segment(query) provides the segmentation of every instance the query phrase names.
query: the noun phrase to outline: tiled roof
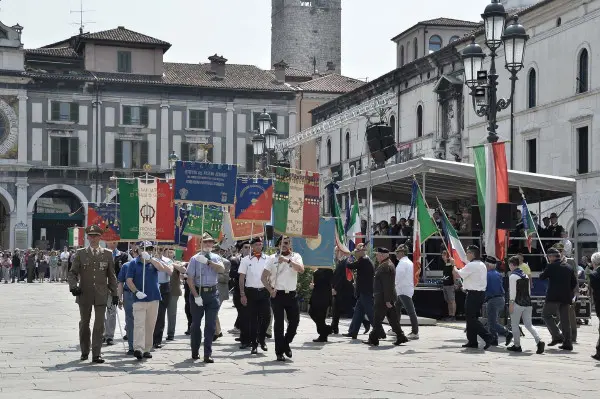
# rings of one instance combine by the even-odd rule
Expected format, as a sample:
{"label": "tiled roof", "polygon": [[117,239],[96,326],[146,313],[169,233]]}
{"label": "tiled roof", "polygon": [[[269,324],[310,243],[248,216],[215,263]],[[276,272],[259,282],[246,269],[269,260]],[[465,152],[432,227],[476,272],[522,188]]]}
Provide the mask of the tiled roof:
{"label": "tiled roof", "polygon": [[39,55],[56,57],[69,58],[77,58],[78,54],[70,47],[60,47],[56,48],[48,48],[30,49],[26,49],[25,51],[27,55]]}
{"label": "tiled roof", "polygon": [[286,70],[286,77],[292,77],[311,78],[313,73],[292,67],[288,67]]}
{"label": "tiled roof", "polygon": [[86,33],[82,35],[83,39],[106,41],[120,42],[140,44],[147,44],[165,47],[171,47],[170,43],[130,30],[121,26],[115,29],[108,30],[92,33]]}
{"label": "tiled roof", "polygon": [[363,81],[343,76],[338,74],[333,73],[296,85],[304,91],[309,92],[334,93],[347,93],[365,84],[365,82]]}
{"label": "tiled roof", "polygon": [[439,26],[449,26],[470,27],[475,27],[480,25],[482,23],[477,22],[447,18],[438,18],[419,22],[420,25]]}
{"label": "tiled roof", "polygon": [[[149,85],[161,85],[187,87],[194,87],[256,91],[281,91],[294,92],[293,88],[286,84],[277,83],[274,74],[269,71],[265,71],[255,66],[247,65],[225,64],[225,77],[221,79],[217,78],[215,74],[211,72],[211,64],[196,64],[164,63],[164,74],[160,76],[126,74],[122,73],[108,73],[94,72],[100,81],[107,83],[115,83]],[[30,70],[24,73],[29,77],[62,80],[72,80],[89,81],[93,78],[90,72],[85,71],[73,72],[69,74],[53,74],[38,70]]]}

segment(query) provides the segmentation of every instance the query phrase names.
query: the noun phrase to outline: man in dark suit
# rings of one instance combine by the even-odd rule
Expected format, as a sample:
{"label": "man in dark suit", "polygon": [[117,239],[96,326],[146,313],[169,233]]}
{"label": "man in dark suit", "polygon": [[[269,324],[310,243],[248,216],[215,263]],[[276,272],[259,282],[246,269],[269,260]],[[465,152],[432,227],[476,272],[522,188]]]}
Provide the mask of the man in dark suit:
{"label": "man in dark suit", "polygon": [[[570,322],[570,309],[573,299],[573,293],[577,283],[575,276],[571,267],[567,264],[562,264],[560,252],[554,248],[550,248],[547,253],[549,263],[545,270],[540,274],[539,278],[543,280],[548,279],[548,285],[545,302],[542,312],[542,316],[547,327],[552,337],[552,341],[548,346],[554,346],[561,343],[560,349],[571,351],[573,349],[572,342],[572,336]],[[560,318],[560,331],[554,317],[558,314]]]}
{"label": "man in dark suit", "polygon": [[[594,270],[589,276],[590,285],[592,289],[593,300],[594,302],[597,316],[600,318],[600,256],[600,252],[595,252],[591,257],[591,262],[593,270]],[[594,359],[600,361],[600,335],[596,345],[596,353],[590,357]],[[600,327],[599,329],[599,335],[600,333]]]}

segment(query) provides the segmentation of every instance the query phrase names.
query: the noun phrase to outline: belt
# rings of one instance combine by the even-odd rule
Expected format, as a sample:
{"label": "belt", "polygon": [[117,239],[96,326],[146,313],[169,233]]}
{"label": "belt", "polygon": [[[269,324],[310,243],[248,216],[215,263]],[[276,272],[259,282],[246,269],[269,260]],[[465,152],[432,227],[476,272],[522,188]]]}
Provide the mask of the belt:
{"label": "belt", "polygon": [[265,290],[264,286],[263,288],[247,287],[245,287],[246,289],[251,290],[257,291],[261,291]]}
{"label": "belt", "polygon": [[487,298],[486,300],[488,300],[500,297],[504,297],[504,295],[502,294],[498,295],[495,295]]}
{"label": "belt", "polygon": [[296,292],[295,290],[291,291],[285,290],[277,290],[277,293],[290,294],[294,294],[295,296]]}
{"label": "belt", "polygon": [[468,293],[470,292],[477,293],[483,293],[486,291],[478,290],[464,290]]}
{"label": "belt", "polygon": [[205,286],[200,287],[196,286],[197,291],[202,292],[215,292],[217,291],[217,287],[216,285],[214,286],[209,286],[211,287]]}

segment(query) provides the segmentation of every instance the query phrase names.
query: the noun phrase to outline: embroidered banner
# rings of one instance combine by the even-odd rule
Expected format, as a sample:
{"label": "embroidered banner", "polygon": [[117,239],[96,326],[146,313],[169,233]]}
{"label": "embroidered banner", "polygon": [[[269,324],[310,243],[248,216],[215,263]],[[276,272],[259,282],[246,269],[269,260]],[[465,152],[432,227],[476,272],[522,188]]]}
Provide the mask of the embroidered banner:
{"label": "embroidered banner", "polygon": [[[223,231],[226,240],[231,235],[233,240],[243,240],[258,236],[264,236],[264,227],[262,222],[253,222],[242,220],[238,220],[233,217],[235,214],[235,207],[231,206],[228,213],[225,214],[224,226]],[[230,228],[231,232],[228,234]]]}
{"label": "embroidered banner", "polygon": [[276,167],[276,180],[274,184],[273,204],[274,216],[274,229],[276,233],[281,234],[298,237],[309,237],[314,238],[318,236],[319,230],[319,207],[320,203],[319,188],[319,174],[314,172],[291,170],[286,168]]}
{"label": "embroidered banner", "polygon": [[178,161],[176,164],[175,175],[175,201],[179,203],[188,203],[222,205],[233,205],[235,197],[235,190],[237,174],[237,165],[232,165]]}
{"label": "embroidered banner", "polygon": [[271,221],[271,215],[273,199],[273,187],[271,179],[237,178],[235,206],[235,219],[240,220],[247,220],[267,222]]}
{"label": "embroidered banner", "polygon": [[317,238],[310,238],[292,237],[291,239],[293,250],[301,255],[305,266],[310,267],[334,267],[334,258],[333,260],[335,245],[335,219],[331,218],[325,219],[321,217],[319,224],[319,232]]}
{"label": "embroidered banner", "polygon": [[187,222],[184,228],[184,235],[202,236],[204,232],[208,233],[218,241],[222,227],[223,213],[222,207],[201,205],[192,205],[187,216]]}
{"label": "embroidered banner", "polygon": [[120,226],[119,222],[120,218],[119,209],[119,204],[111,203],[88,203],[88,209],[87,226],[98,225],[104,232],[100,239],[106,242],[116,241],[120,241]]}

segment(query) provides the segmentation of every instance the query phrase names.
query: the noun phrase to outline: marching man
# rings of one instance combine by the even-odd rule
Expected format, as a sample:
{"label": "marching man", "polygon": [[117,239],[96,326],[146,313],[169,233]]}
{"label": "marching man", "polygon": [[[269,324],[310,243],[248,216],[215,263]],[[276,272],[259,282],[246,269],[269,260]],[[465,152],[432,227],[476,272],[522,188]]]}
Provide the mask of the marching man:
{"label": "marching man", "polygon": [[[274,319],[275,350],[278,361],[285,361],[284,353],[288,358],[292,358],[292,352],[290,348],[290,343],[294,340],[299,322],[299,310],[296,292],[298,273],[304,273],[304,268],[303,261],[300,254],[292,252],[290,238],[287,236],[281,236],[276,245],[280,247],[278,253],[269,257],[261,279],[264,286],[270,293]],[[287,314],[288,324],[287,330],[284,336],[284,319]]]}

